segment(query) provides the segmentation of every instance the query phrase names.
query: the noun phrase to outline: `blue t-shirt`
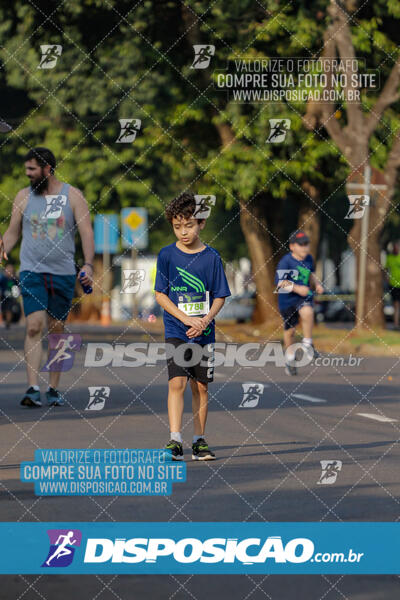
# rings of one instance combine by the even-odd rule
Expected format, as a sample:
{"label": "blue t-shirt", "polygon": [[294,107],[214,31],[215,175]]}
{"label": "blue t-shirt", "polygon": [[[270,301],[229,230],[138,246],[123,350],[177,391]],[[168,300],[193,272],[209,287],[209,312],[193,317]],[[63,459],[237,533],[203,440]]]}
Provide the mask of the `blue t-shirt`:
{"label": "blue t-shirt", "polygon": [[[290,252],[289,252],[279,261],[275,276],[275,286],[280,281],[286,279],[300,285],[309,286],[310,275],[314,270],[314,262],[311,253],[307,255],[304,260],[298,260],[294,258]],[[278,304],[281,311],[293,306],[296,306],[304,302],[312,302],[313,297],[313,293],[310,289],[308,296],[302,296],[294,292],[287,292],[278,291]]]}
{"label": "blue t-shirt", "polygon": [[[172,301],[176,305],[189,316],[201,317],[208,313],[215,298],[230,296],[230,291],[219,254],[215,249],[207,245],[204,250],[196,253],[186,253],[181,250],[173,243],[161,249],[157,262],[157,270],[155,284],[155,291],[161,292],[167,295]],[[215,324],[214,319],[199,337],[187,338],[186,331],[190,328],[165,310],[164,312],[165,338],[174,337],[181,339],[187,342],[194,342],[203,344],[215,342]]]}

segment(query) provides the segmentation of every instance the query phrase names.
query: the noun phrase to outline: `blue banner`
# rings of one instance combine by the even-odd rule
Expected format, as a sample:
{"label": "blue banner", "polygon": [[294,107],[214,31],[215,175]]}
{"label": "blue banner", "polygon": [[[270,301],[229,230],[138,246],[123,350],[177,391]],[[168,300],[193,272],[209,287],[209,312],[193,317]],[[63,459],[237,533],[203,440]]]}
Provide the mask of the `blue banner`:
{"label": "blue banner", "polygon": [[94,220],[94,231],[95,253],[101,253],[105,251],[111,253],[115,253],[118,251],[119,239],[119,220],[117,214],[96,214]]}
{"label": "blue banner", "polygon": [[186,464],[182,462],[173,462],[171,451],[164,449],[127,449],[36,449],[34,461],[23,461],[20,466],[21,482],[34,483],[35,494],[39,496],[58,496],[99,495],[103,496],[128,495],[171,495],[173,482],[186,482]]}
{"label": "blue banner", "polygon": [[276,522],[221,522],[217,523],[201,522],[129,522],[125,523],[51,522],[35,523],[5,522],[0,524],[0,536],[3,541],[0,564],[0,574],[239,574],[400,574],[400,523],[376,522],[330,522],[326,523]]}

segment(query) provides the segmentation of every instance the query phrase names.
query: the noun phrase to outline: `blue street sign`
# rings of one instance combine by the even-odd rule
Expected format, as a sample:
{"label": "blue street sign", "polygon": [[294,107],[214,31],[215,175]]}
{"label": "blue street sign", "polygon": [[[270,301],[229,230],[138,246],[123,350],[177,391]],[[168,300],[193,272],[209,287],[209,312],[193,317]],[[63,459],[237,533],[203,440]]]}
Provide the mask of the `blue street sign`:
{"label": "blue street sign", "polygon": [[106,252],[113,253],[118,252],[119,232],[118,214],[99,214],[95,216],[94,223],[94,230],[95,252],[100,253]]}
{"label": "blue street sign", "polygon": [[145,249],[148,245],[148,213],[146,209],[141,207],[131,207],[122,209],[121,214],[121,220],[122,224],[121,228],[122,232],[122,244],[124,248],[134,247],[138,249]]}

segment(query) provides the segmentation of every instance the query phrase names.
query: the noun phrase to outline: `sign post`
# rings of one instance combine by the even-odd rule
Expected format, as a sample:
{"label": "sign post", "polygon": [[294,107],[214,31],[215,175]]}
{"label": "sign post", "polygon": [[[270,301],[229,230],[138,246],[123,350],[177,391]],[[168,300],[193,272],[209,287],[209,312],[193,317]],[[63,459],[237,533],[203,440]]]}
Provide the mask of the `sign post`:
{"label": "sign post", "polygon": [[118,218],[118,214],[98,214],[95,218],[94,225],[95,253],[103,253],[103,274],[102,289],[101,324],[104,326],[110,325],[111,321],[110,290],[110,273],[111,263],[110,254],[117,252],[119,235]]}
{"label": "sign post", "polygon": [[[131,207],[122,209],[121,213],[122,229],[122,245],[126,248],[131,248],[131,258],[132,270],[137,269],[137,264],[138,250],[146,248],[148,244],[148,215],[147,210],[141,207],[133,208]],[[132,316],[135,320],[138,315],[138,308],[137,295],[134,293],[132,311]]]}

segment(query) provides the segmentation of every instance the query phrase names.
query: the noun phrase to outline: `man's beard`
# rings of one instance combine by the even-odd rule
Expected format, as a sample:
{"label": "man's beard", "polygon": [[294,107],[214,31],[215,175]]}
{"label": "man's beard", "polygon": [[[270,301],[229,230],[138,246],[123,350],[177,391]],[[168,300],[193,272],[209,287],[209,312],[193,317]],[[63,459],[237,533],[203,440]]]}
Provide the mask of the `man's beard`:
{"label": "man's beard", "polygon": [[42,194],[47,188],[48,183],[48,179],[45,177],[41,177],[43,178],[32,181],[31,179],[31,189],[38,195]]}

